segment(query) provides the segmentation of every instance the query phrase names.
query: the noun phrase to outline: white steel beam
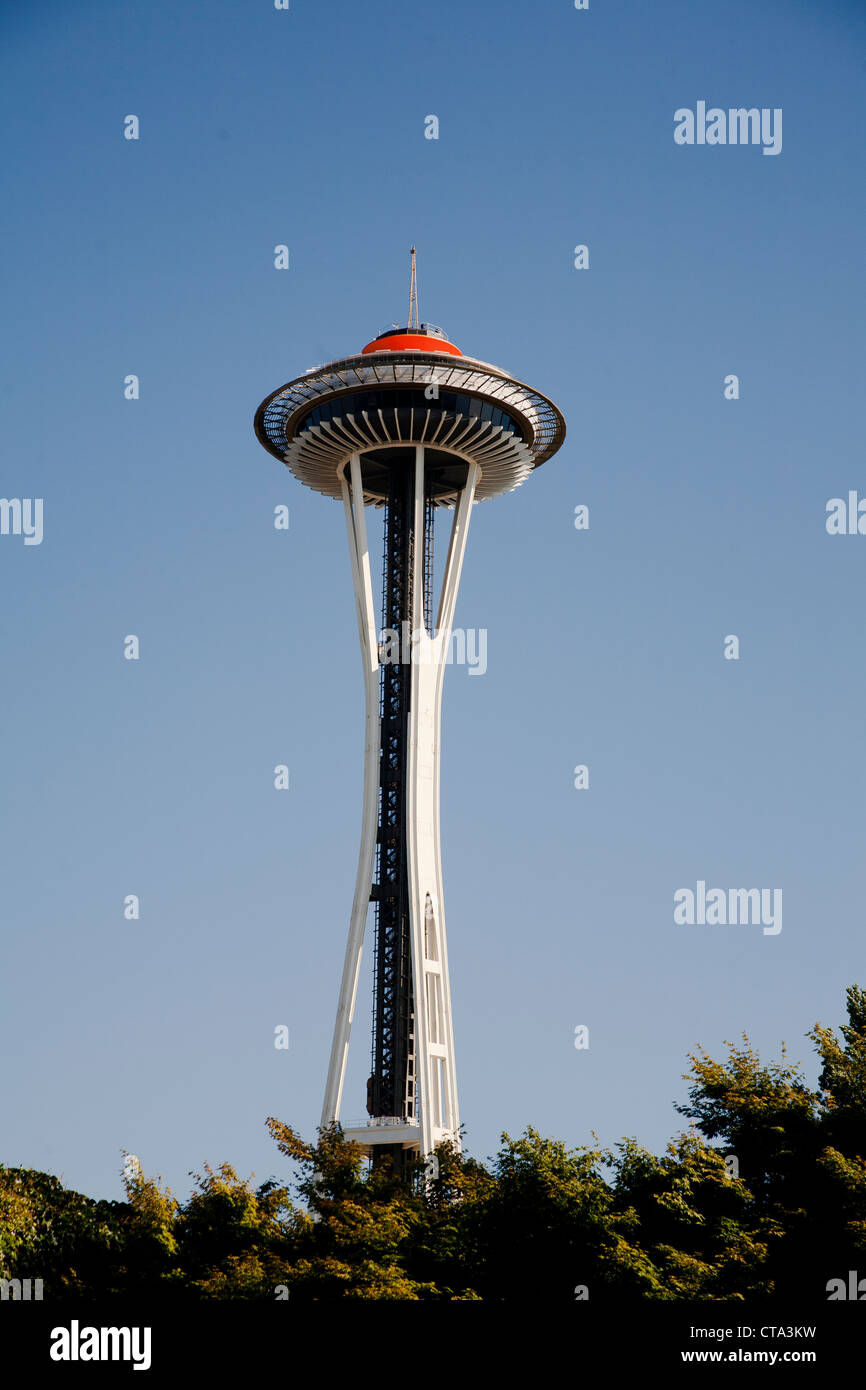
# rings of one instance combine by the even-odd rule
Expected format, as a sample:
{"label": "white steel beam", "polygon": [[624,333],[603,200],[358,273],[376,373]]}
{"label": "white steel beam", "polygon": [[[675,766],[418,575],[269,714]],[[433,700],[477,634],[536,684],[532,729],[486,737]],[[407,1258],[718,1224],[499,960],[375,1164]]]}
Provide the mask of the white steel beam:
{"label": "white steel beam", "polygon": [[341,469],[341,484],[347,523],[351,565],[363,664],[365,695],[365,744],[362,831],[357,874],[321,1123],[323,1128],[338,1120],[347,1061],[350,1034],[356,1000],[364,936],[373,874],[377,827],[378,797],[378,769],[380,745],[378,644],[373,602],[359,453],[352,453],[350,461],[351,490]]}

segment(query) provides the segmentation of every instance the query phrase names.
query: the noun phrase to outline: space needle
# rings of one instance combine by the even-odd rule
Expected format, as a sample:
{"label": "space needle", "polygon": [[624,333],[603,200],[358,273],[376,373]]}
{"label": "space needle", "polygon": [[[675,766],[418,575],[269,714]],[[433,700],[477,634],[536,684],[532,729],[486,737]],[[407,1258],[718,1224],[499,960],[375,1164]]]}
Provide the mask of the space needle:
{"label": "space needle", "polygon": [[[345,1137],[362,1145],[376,1167],[385,1161],[400,1169],[406,1157],[428,1157],[442,1140],[461,1145],[440,849],[440,738],[443,680],[473,505],[516,488],[559,449],[565,437],[564,417],[549,399],[499,368],[464,354],[439,327],[419,321],[415,253],[412,247],[408,326],[391,325],[358,352],[307,372],[270,393],[255,414],[257,439],[303,484],[344,505],[363,666],[366,715],[363,804],[360,852],[321,1121],[322,1129],[340,1123]],[[371,904],[375,915],[374,935],[372,1060],[364,1124],[341,1125],[340,1114],[364,939]],[[366,509],[381,512],[383,557],[380,639],[373,596]],[[453,512],[440,592],[434,595],[434,520],[448,508]],[[410,634],[410,643],[383,641],[385,633]]]}

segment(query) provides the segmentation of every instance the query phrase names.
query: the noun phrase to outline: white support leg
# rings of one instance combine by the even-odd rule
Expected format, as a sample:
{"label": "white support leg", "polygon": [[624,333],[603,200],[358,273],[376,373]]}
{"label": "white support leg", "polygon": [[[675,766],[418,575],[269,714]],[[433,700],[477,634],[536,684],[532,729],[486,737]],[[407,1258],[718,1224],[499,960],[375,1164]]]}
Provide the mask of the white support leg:
{"label": "white support leg", "polygon": [[357,875],[321,1124],[323,1128],[338,1120],[347,1061],[350,1033],[356,1000],[364,936],[372,881],[377,829],[378,795],[378,769],[380,745],[378,644],[373,602],[359,455],[355,453],[350,460],[351,488],[342,474],[341,481],[346,516],[352,572],[363,664],[365,692],[365,747],[362,831]]}
{"label": "white support leg", "polygon": [[[479,467],[473,463],[455,510],[435,636],[423,630],[423,596],[422,548],[416,545],[413,589],[416,599],[411,695],[408,782],[408,843],[416,1060],[420,1115],[420,1154],[429,1155],[437,1142],[449,1138],[459,1146],[459,1115],[443,898],[439,824],[440,730],[444,671]],[[416,446],[415,536],[424,535],[424,446]]]}

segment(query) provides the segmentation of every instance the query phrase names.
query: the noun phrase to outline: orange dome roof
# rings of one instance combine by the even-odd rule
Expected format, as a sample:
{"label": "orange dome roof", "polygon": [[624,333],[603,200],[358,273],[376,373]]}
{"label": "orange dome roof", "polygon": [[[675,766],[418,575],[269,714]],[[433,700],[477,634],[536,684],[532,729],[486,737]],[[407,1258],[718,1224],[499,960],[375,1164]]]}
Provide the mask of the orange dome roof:
{"label": "orange dome roof", "polygon": [[398,329],[383,333],[365,346],[362,350],[362,354],[387,351],[400,352],[412,351],[441,353],[459,357],[463,355],[460,349],[442,336],[427,333],[422,329]]}

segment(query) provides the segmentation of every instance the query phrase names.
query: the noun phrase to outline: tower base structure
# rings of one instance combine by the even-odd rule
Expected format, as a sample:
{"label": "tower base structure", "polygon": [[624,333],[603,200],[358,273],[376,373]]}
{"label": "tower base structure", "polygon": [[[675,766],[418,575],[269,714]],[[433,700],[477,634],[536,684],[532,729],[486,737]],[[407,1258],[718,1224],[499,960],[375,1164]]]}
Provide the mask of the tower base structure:
{"label": "tower base structure", "polygon": [[[381,922],[387,908],[391,923],[390,939],[380,930],[377,942],[378,1003],[370,1102],[374,1110],[365,1124],[343,1127],[344,1136],[362,1145],[373,1158],[408,1150],[428,1156],[443,1139],[459,1147],[460,1133],[439,837],[440,732],[444,673],[479,466],[468,460],[465,481],[457,496],[438,610],[432,632],[424,619],[432,576],[423,539],[428,533],[425,510],[431,496],[424,444],[414,445],[405,494],[411,498],[411,527],[397,538],[406,563],[399,602],[388,611],[388,557],[386,553],[386,614],[395,626],[384,629],[398,636],[396,652],[378,641],[373,605],[361,453],[352,452],[342,483],[364,674],[366,707],[365,766],[361,848],[321,1126],[338,1123],[369,903],[377,903]],[[411,634],[409,654],[401,637]],[[399,691],[392,703],[388,694],[395,686]],[[389,951],[397,962],[382,960]]]}

